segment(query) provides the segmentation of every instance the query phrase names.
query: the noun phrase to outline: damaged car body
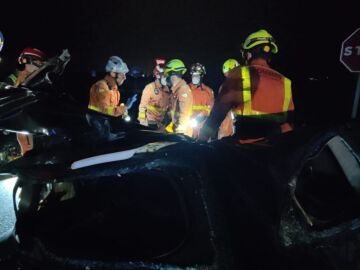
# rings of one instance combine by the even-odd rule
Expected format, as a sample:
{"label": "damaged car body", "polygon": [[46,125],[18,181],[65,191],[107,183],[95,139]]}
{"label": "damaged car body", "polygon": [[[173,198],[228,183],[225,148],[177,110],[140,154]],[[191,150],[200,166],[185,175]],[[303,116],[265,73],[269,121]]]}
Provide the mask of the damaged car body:
{"label": "damaged car body", "polygon": [[13,194],[16,224],[11,233],[0,240],[0,267],[6,269],[126,269],[259,269],[275,267],[279,269],[301,269],[305,267],[335,269],[360,269],[360,233],[360,129],[347,127],[331,128],[303,128],[256,143],[244,145],[234,144],[234,139],[230,138],[202,145],[185,136],[161,133],[111,117],[102,123],[103,116],[95,112],[80,108],[58,86],[59,77],[69,59],[57,58],[52,65],[45,67],[22,88],[2,89],[0,95],[0,128],[8,132],[27,132],[35,135],[35,150],[0,167],[2,176],[18,177]]}

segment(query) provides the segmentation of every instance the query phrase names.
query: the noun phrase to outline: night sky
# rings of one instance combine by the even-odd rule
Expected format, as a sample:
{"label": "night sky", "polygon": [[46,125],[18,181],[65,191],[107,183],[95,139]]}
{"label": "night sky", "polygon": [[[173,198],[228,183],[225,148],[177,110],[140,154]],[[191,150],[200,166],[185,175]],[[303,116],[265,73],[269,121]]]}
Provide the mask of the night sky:
{"label": "night sky", "polygon": [[[25,46],[32,46],[40,48],[50,56],[56,54],[63,48],[69,48],[73,57],[67,71],[74,74],[87,73],[92,69],[101,72],[109,55],[120,55],[130,67],[139,66],[149,74],[155,57],[181,58],[188,67],[194,62],[200,62],[206,65],[208,73],[206,81],[216,91],[223,80],[221,69],[224,60],[231,57],[240,59],[240,44],[248,34],[262,28],[266,29],[276,38],[280,50],[273,60],[272,66],[293,80],[296,105],[302,122],[345,121],[350,117],[353,97],[357,76],[347,71],[339,61],[341,42],[360,25],[360,16],[358,10],[358,1],[320,1],[281,1],[249,0],[227,1],[192,1],[188,0],[156,1],[135,0],[127,1],[87,1],[83,0],[35,2],[29,1],[21,2],[2,0],[1,7],[0,29],[5,37],[5,46],[1,54],[4,60],[0,67],[0,73],[4,74],[14,68],[16,57]],[[82,91],[77,88],[71,91]]]}

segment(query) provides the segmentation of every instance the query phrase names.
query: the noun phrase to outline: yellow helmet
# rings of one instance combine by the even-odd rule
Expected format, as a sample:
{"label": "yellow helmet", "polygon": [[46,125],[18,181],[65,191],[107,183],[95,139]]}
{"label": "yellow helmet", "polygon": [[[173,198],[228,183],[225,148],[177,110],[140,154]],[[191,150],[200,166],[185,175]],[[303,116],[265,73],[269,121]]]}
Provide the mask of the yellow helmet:
{"label": "yellow helmet", "polygon": [[274,39],[271,34],[267,31],[263,29],[262,29],[249,35],[245,40],[243,44],[243,48],[244,50],[248,50],[257,46],[261,44],[268,44],[272,45],[267,49],[270,51],[275,54],[278,52],[278,47],[276,44]]}
{"label": "yellow helmet", "polygon": [[175,72],[179,72],[183,75],[185,74],[187,69],[186,69],[185,65],[182,60],[178,59],[172,59],[167,63],[165,67],[164,74],[167,75],[170,73]]}
{"label": "yellow helmet", "polygon": [[224,74],[227,72],[228,72],[234,68],[240,65],[236,59],[228,59],[224,62],[222,70]]}

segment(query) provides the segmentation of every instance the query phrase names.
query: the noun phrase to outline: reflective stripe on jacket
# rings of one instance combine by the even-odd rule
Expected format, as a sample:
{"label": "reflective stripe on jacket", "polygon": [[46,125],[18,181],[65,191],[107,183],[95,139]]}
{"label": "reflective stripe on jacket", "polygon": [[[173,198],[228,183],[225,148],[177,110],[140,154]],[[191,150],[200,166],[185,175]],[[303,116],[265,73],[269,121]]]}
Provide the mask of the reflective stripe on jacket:
{"label": "reflective stripe on jacket", "polygon": [[170,99],[170,93],[167,87],[162,87],[158,80],[147,85],[146,85],[143,91],[139,107],[138,119],[140,123],[147,126],[149,122],[156,123],[160,124],[162,121],[167,110],[168,110]]}
{"label": "reflective stripe on jacket", "polygon": [[171,88],[170,107],[170,111],[172,120],[173,130],[177,133],[182,133],[191,136],[192,132],[190,125],[190,120],[192,113],[193,98],[191,90],[187,84],[184,80],[180,80],[178,83]]}
{"label": "reflective stripe on jacket", "polygon": [[105,114],[114,116],[116,108],[119,106],[120,100],[120,93],[117,86],[115,79],[110,76],[111,75],[107,75],[104,79],[99,81],[92,85],[90,91],[90,95],[88,107],[89,109]]}

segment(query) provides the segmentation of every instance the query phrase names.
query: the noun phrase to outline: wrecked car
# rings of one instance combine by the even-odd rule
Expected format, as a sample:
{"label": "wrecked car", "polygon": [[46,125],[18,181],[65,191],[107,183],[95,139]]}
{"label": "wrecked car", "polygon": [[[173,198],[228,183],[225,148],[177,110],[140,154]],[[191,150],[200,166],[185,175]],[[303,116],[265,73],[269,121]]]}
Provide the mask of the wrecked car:
{"label": "wrecked car", "polygon": [[9,132],[31,132],[36,138],[34,150],[0,167],[1,176],[17,177],[13,195],[16,223],[14,229],[0,240],[0,269],[266,269],[305,269],[360,269],[360,187],[359,128],[346,126],[334,128],[303,128],[252,144],[235,144],[233,137],[206,144],[200,144],[185,136],[173,134],[163,134],[123,120],[109,117],[109,126],[97,126],[92,123],[98,113],[76,106],[51,77],[52,71],[63,67],[67,60],[58,60],[56,64],[38,73],[26,87],[6,89],[0,93],[0,128]]}

